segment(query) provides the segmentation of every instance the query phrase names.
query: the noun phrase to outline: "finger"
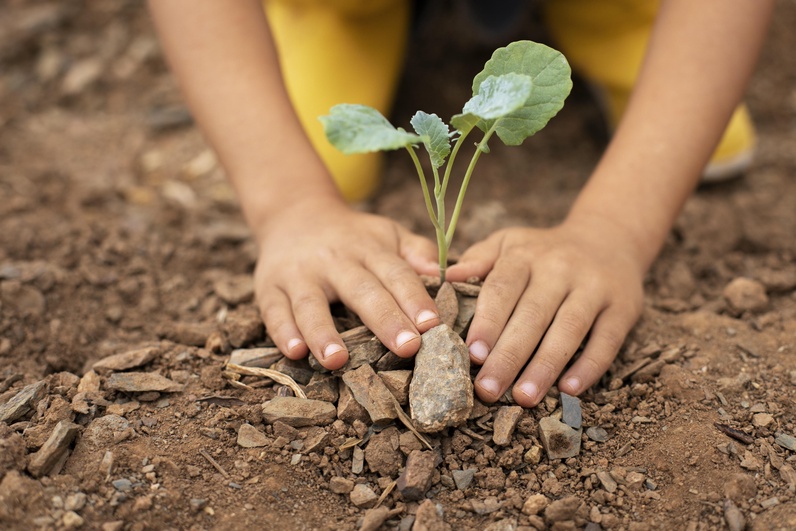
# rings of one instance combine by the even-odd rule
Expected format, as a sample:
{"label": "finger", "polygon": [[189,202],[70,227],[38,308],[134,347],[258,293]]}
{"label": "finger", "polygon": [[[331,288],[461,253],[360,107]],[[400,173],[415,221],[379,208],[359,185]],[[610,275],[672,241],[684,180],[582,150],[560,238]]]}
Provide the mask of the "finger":
{"label": "finger", "polygon": [[436,245],[426,238],[420,237],[411,233],[407,230],[401,228],[399,236],[400,240],[399,245],[399,254],[414,270],[417,274],[434,275],[439,275],[439,270],[438,253]]}
{"label": "finger", "polygon": [[418,331],[423,332],[440,324],[439,316],[434,302],[417,273],[412,269],[406,261],[391,253],[378,253],[367,257],[366,266],[376,277],[389,292],[405,315],[412,319]]}
{"label": "finger", "polygon": [[494,266],[500,255],[501,238],[491,237],[486,240],[476,243],[465,251],[457,263],[448,268],[447,274],[447,278],[452,281],[465,281],[471,277],[486,278]]}
{"label": "finger", "polygon": [[268,334],[274,342],[278,349],[287,357],[294,360],[303,358],[310,352],[296,323],[288,297],[280,289],[271,289],[258,298],[258,306]]}
{"label": "finger", "polygon": [[[528,286],[531,274],[528,266],[517,261],[509,260],[500,260],[495,266],[482,287],[477,300],[474,316],[468,332],[467,341],[471,359],[476,364],[484,364],[491,349],[497,342],[520,299]],[[519,310],[524,310],[529,306],[534,306],[532,301]],[[538,316],[526,316],[528,320]]]}
{"label": "finger", "polygon": [[348,359],[348,352],[340,336],[335,327],[329,308],[329,297],[316,285],[310,285],[304,284],[291,289],[288,295],[295,320],[298,327],[310,350],[322,366],[333,371],[345,365]]}
{"label": "finger", "polygon": [[[561,282],[545,285],[540,280],[533,280],[519,302],[505,328],[498,330],[499,337],[494,348],[487,358],[475,381],[475,389],[481,399],[491,403],[500,398],[514,381],[543,337],[567,293],[567,286]],[[474,348],[478,339],[471,344],[471,357],[478,352]],[[494,330],[486,328],[484,333],[495,334]],[[496,299],[495,303],[499,305],[501,300]]]}
{"label": "finger", "polygon": [[559,383],[559,390],[574,396],[578,395],[596,383],[600,378],[610,367],[625,339],[637,320],[638,314],[633,310],[616,310],[609,308],[600,315],[592,328],[590,337],[581,355],[568,371],[562,377]]}
{"label": "finger", "polygon": [[340,265],[330,276],[333,287],[340,296],[341,301],[358,315],[366,326],[372,331],[389,350],[402,357],[410,357],[416,353],[420,345],[420,336],[416,327],[399,306],[392,295],[372,272],[356,264],[349,263]]}
{"label": "finger", "polygon": [[561,373],[566,365],[580,346],[597,316],[602,309],[601,299],[570,294],[562,304],[531,361],[525,369],[513,389],[513,397],[518,404],[527,407],[532,407],[539,403]]}

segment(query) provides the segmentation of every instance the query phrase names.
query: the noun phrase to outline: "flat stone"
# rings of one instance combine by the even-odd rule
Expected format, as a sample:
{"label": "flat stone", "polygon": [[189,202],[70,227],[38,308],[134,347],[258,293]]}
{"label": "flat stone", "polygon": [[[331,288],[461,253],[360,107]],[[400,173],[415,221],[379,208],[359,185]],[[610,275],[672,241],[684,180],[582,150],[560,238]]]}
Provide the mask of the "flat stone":
{"label": "flat stone", "polygon": [[444,513],[443,506],[434,502],[430,499],[426,499],[418,506],[412,531],[451,531],[451,526],[444,521]]}
{"label": "flat stone", "polygon": [[439,325],[422,334],[422,344],[415,358],[414,374],[410,385],[409,398],[411,417],[419,431],[428,433],[437,432],[447,427],[457,426],[466,422],[473,407],[473,386],[470,376],[470,363],[468,349],[459,335],[446,325]]}
{"label": "flat stone", "polygon": [[364,470],[364,451],[358,446],[354,446],[352,453],[352,473],[357,475],[361,474]]}
{"label": "flat stone", "polygon": [[315,372],[310,366],[307,358],[306,357],[299,360],[293,360],[283,357],[271,366],[271,369],[291,377],[293,380],[302,385],[308,384]]}
{"label": "flat stone", "polygon": [[542,512],[549,504],[549,499],[543,494],[533,494],[526,499],[521,509],[523,514],[530,515],[536,515]]}
{"label": "flat stone", "polygon": [[299,427],[323,425],[329,424],[337,418],[336,406],[327,402],[291,397],[275,397],[263,405],[262,410],[264,420],[270,424],[278,420],[294,427]]}
{"label": "flat stone", "polygon": [[608,439],[608,435],[607,431],[603,428],[598,426],[590,426],[586,431],[587,436],[592,440],[598,442],[606,442]]}
{"label": "flat stone", "polygon": [[576,397],[566,394],[568,393],[560,392],[560,398],[562,409],[562,422],[563,422],[574,429],[580,429],[582,426],[582,414],[580,400]]}
{"label": "flat stone", "polygon": [[100,391],[101,387],[101,379],[97,373],[93,370],[89,370],[81,378],[77,388],[78,393],[95,393]]}
{"label": "flat stone", "polygon": [[467,469],[463,470],[453,470],[452,473],[453,479],[457,489],[462,491],[466,491],[472,483],[476,471],[473,469]]}
{"label": "flat stone", "polygon": [[265,347],[263,348],[236,349],[231,352],[229,362],[237,365],[251,367],[268,368],[278,361],[283,358],[282,353],[275,347]]}
{"label": "flat stone", "polygon": [[363,508],[372,508],[378,500],[378,497],[371,488],[364,484],[356,484],[350,494],[350,500],[356,507]]}
{"label": "flat stone", "polygon": [[240,274],[242,275],[228,276],[221,277],[213,283],[213,289],[216,295],[223,301],[230,305],[235,306],[252,300],[254,295],[254,286],[252,276],[248,274]]}
{"label": "flat stone", "polygon": [[263,336],[264,330],[264,326],[261,318],[258,312],[253,308],[249,306],[242,306],[234,310],[229,312],[223,325],[223,329],[226,334],[231,346],[235,348],[239,348],[257,341]]}
{"label": "flat stone", "polygon": [[123,371],[145,365],[156,358],[159,353],[159,349],[152,347],[128,351],[106,357],[93,364],[92,369],[100,374],[115,371]]}
{"label": "flat stone", "polygon": [[618,485],[616,481],[610,473],[606,471],[597,471],[596,475],[601,484],[606,491],[610,493],[614,493],[617,489]]}
{"label": "flat stone", "polygon": [[183,390],[183,386],[157,373],[137,372],[128,372],[126,373],[114,373],[110,375],[105,384],[105,389],[127,392],[178,392]]}
{"label": "flat stone", "polygon": [[495,415],[493,426],[493,443],[499,446],[505,446],[510,444],[512,436],[523,412],[522,406],[503,406],[498,409]]}
{"label": "flat stone", "polygon": [[548,455],[548,459],[564,459],[578,455],[580,451],[582,429],[576,430],[553,417],[545,417],[539,420],[540,438],[542,443]]}
{"label": "flat stone", "polygon": [[404,471],[399,477],[396,485],[403,497],[409,500],[422,500],[426,492],[430,487],[439,457],[435,452],[430,451],[414,450],[408,455]]}
{"label": "flat stone", "polygon": [[305,393],[308,398],[334,403],[338,401],[339,396],[338,381],[337,377],[330,374],[315,372],[305,388]]}
{"label": "flat stone", "polygon": [[774,421],[774,417],[770,414],[766,413],[757,413],[753,415],[752,424],[757,427],[765,427],[769,425]]}
{"label": "flat stone", "polygon": [[386,354],[388,350],[370,330],[366,326],[362,326],[343,332],[341,336],[349,353],[349,360],[340,372],[345,372],[356,369],[366,364],[370,365],[374,365]]}
{"label": "flat stone", "polygon": [[329,433],[324,428],[318,427],[310,427],[307,431],[304,441],[303,450],[307,454],[315,452],[319,453],[323,451],[328,444],[331,437]]}
{"label": "flat stone", "polygon": [[365,459],[370,470],[382,476],[392,476],[398,473],[403,464],[403,455],[399,450],[399,432],[396,427],[391,426],[378,433],[372,435],[365,449]]}
{"label": "flat stone", "polygon": [[412,370],[394,370],[392,371],[382,371],[377,373],[387,387],[395,398],[399,405],[404,406],[408,404],[409,392],[409,387],[411,382],[412,374]]}
{"label": "flat stone", "polygon": [[757,312],[765,310],[768,306],[769,302],[765,286],[760,282],[753,279],[743,277],[739,277],[734,279],[723,288],[722,294],[733,310],[740,312],[746,311]]}
{"label": "flat stone", "polygon": [[792,451],[796,451],[796,437],[783,433],[779,433],[775,439],[775,443],[782,447]]}
{"label": "flat stone", "polygon": [[365,408],[355,400],[350,388],[341,380],[339,382],[339,397],[337,403],[337,417],[348,424],[352,424],[356,421],[360,421],[364,423],[370,420],[370,416]]}
{"label": "flat stone", "polygon": [[237,438],[237,444],[242,447],[247,448],[261,447],[268,446],[271,442],[268,437],[264,433],[248,423],[244,423],[239,427]]}
{"label": "flat stone", "polygon": [[390,351],[389,351],[383,355],[375,365],[374,368],[377,372],[408,369],[412,368],[414,363],[412,358],[403,358]]}
{"label": "flat stone", "polygon": [[47,393],[49,388],[46,381],[42,380],[26,386],[10,399],[7,403],[0,405],[0,421],[5,422],[9,425],[22,418],[35,408],[38,403]]}
{"label": "flat stone", "polygon": [[349,388],[353,396],[367,411],[373,424],[385,425],[397,418],[396,408],[397,404],[394,397],[383,381],[374,371],[370,365],[362,365],[361,367],[343,374],[342,380]]}
{"label": "flat stone", "polygon": [[216,331],[216,325],[212,323],[180,322],[175,323],[170,323],[159,331],[160,335],[165,338],[180,344],[194,346],[203,347],[206,343],[209,336]]}
{"label": "flat stone", "polygon": [[29,457],[28,470],[33,477],[37,478],[50,473],[65,457],[71,444],[77,436],[80,430],[80,426],[68,421],[60,421],[55,427],[51,435],[40,449]]}
{"label": "flat stone", "polygon": [[445,282],[440,286],[435,298],[435,303],[437,307],[440,322],[453,329],[459,310],[459,305],[456,292],[450,282]]}
{"label": "flat stone", "polygon": [[458,293],[465,296],[476,298],[479,296],[481,289],[481,285],[462,282],[451,282],[452,285],[456,291]]}
{"label": "flat stone", "polygon": [[458,312],[455,323],[452,328],[458,334],[463,337],[468,330],[474,316],[477,300],[475,297],[468,296],[460,294],[458,297]]}

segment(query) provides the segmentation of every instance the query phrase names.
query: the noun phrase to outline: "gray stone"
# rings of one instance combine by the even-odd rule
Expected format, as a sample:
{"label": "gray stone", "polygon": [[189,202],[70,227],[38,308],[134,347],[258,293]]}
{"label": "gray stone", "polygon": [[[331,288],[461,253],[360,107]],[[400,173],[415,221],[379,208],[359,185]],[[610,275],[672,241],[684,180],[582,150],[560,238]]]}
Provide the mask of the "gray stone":
{"label": "gray stone", "polygon": [[28,464],[28,470],[33,477],[37,478],[48,474],[55,469],[57,465],[62,464],[69,450],[71,444],[80,431],[80,426],[68,421],[60,421],[55,427],[51,435],[40,449],[36,453],[31,455]]}
{"label": "gray stone", "polygon": [[590,426],[586,431],[587,436],[592,440],[598,442],[606,442],[608,439],[608,435],[607,431],[603,428],[598,426]]}
{"label": "gray stone", "polygon": [[575,429],[580,429],[582,426],[582,414],[580,400],[576,397],[566,394],[568,393],[560,392],[560,398],[562,409],[562,422]]}
{"label": "gray stone", "polygon": [[463,337],[467,331],[474,316],[477,300],[475,297],[463,295],[458,295],[458,312],[456,320],[454,324],[453,329],[456,333]]}
{"label": "gray stone", "polygon": [[269,445],[271,441],[269,439],[265,434],[253,426],[247,423],[243,423],[239,428],[237,438],[237,444],[242,447],[247,448],[261,447]]}
{"label": "gray stone", "polygon": [[775,443],[782,447],[792,451],[796,451],[796,437],[783,433],[779,433],[775,439]]}
{"label": "gray stone", "polygon": [[614,493],[618,487],[617,483],[613,477],[609,472],[605,471],[597,471],[596,475],[601,484],[606,491],[610,493]]}
{"label": "gray stone", "polygon": [[48,393],[48,386],[44,379],[25,387],[15,395],[6,403],[0,406],[0,421],[5,422],[9,425],[23,417],[35,408],[38,403]]}
{"label": "gray stone", "polygon": [[414,450],[408,455],[404,471],[399,477],[396,485],[402,496],[408,500],[418,500],[422,499],[429,488],[435,471],[438,459],[438,455],[434,452],[430,451]]}
{"label": "gray stone", "polygon": [[440,323],[444,324],[453,329],[459,310],[459,306],[456,292],[453,287],[449,282],[445,282],[440,287],[435,298],[435,303],[437,307]]}
{"label": "gray stone", "polygon": [[410,369],[413,365],[413,358],[405,358],[397,356],[394,352],[388,351],[379,360],[374,367],[377,372],[397,370]]}
{"label": "gray stone", "polygon": [[352,454],[352,473],[357,475],[361,474],[364,470],[364,451],[358,446],[354,446]]}
{"label": "gray stone", "polygon": [[523,412],[522,406],[501,406],[495,415],[493,426],[493,443],[500,446],[505,446],[510,444],[511,438]]}
{"label": "gray stone", "polygon": [[283,357],[280,351],[275,347],[267,347],[263,348],[239,349],[231,351],[229,363],[237,365],[251,367],[269,368]]}
{"label": "gray stone", "polygon": [[341,336],[349,353],[349,360],[340,372],[345,372],[356,369],[366,364],[371,365],[375,365],[388,350],[371,331],[366,326],[361,326],[342,333]]}
{"label": "gray stone", "polygon": [[142,366],[148,363],[157,357],[159,353],[159,349],[152,347],[129,351],[117,354],[106,357],[93,364],[92,369],[98,373],[117,371],[122,371]]}
{"label": "gray stone", "polygon": [[352,371],[347,372],[342,376],[343,381],[349,388],[356,401],[366,409],[373,423],[379,425],[385,425],[396,419],[398,415],[396,411],[397,403],[393,395],[376,373],[371,366],[366,364]]}
{"label": "gray stone", "polygon": [[457,489],[464,491],[468,489],[471,484],[474,478],[475,474],[475,469],[466,469],[464,470],[453,470],[452,473],[453,479]]}
{"label": "gray stone", "polygon": [[118,491],[123,492],[131,491],[133,486],[131,480],[124,478],[113,480],[112,484],[114,488]]}
{"label": "gray stone", "polygon": [[133,372],[126,373],[114,373],[106,380],[105,389],[127,392],[178,392],[183,390],[183,386],[157,373]]}
{"label": "gray stone", "polygon": [[422,334],[422,344],[415,358],[415,368],[409,394],[411,417],[419,431],[428,433],[437,432],[447,427],[457,426],[466,422],[473,407],[473,385],[469,374],[470,368],[469,352],[462,338],[446,325],[439,325]]}
{"label": "gray stone", "polygon": [[576,430],[553,417],[546,417],[539,420],[540,438],[542,443],[547,453],[549,459],[564,459],[578,455],[580,451],[582,430]]}
{"label": "gray stone", "polygon": [[337,418],[336,406],[327,402],[291,397],[276,397],[262,405],[263,419],[270,423],[279,420],[293,427],[313,426],[329,424]]}
{"label": "gray stone", "polygon": [[283,357],[271,366],[271,369],[291,377],[293,380],[302,385],[308,384],[315,372],[310,366],[307,358],[303,358],[299,360],[293,360]]}
{"label": "gray stone", "polygon": [[395,398],[399,405],[404,406],[408,404],[409,390],[409,386],[411,382],[412,374],[412,370],[394,370],[392,371],[382,371],[378,373],[379,376]]}
{"label": "gray stone", "polygon": [[353,424],[357,420],[364,423],[370,420],[368,412],[361,404],[355,400],[351,391],[347,385],[341,379],[339,382],[339,396],[337,404],[337,417],[341,420],[349,424]]}

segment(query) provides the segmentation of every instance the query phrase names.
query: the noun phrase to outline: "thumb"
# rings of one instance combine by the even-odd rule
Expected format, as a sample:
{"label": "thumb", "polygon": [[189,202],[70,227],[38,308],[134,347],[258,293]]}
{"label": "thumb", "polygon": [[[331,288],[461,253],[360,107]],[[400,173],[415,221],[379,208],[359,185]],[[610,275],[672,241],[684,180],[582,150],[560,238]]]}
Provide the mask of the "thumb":
{"label": "thumb", "polygon": [[499,255],[500,247],[500,238],[489,238],[473,245],[466,250],[456,264],[449,267],[447,272],[447,276],[450,281],[458,281],[462,282],[472,277],[477,277],[483,280],[493,267]]}

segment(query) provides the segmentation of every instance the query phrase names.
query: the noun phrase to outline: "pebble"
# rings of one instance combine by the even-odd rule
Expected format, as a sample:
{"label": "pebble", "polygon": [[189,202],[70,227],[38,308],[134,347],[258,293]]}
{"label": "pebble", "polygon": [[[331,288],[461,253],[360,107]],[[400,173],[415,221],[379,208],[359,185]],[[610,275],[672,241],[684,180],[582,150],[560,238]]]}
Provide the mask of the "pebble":
{"label": "pebble", "polygon": [[69,511],[78,511],[82,510],[85,506],[87,501],[87,497],[85,493],[81,492],[76,492],[78,493],[71,494],[67,496],[64,502],[64,510]]}
{"label": "pebble", "polygon": [[353,448],[352,459],[352,473],[358,475],[362,473],[364,469],[364,451],[360,447],[356,446]]}
{"label": "pebble", "polygon": [[159,349],[152,347],[149,348],[137,349],[109,356],[102,359],[93,364],[92,369],[100,374],[115,371],[123,371],[145,365],[155,359],[159,354]]}
{"label": "pebble", "polygon": [[526,499],[521,509],[523,514],[530,515],[536,515],[543,511],[549,505],[549,499],[543,494],[533,494]]}
{"label": "pebble", "polygon": [[753,279],[742,277],[737,277],[724,287],[722,294],[732,308],[738,312],[748,311],[757,312],[767,309],[769,302],[765,286],[760,282]]}
{"label": "pebble", "polygon": [[112,481],[113,487],[118,491],[122,492],[126,492],[131,491],[133,486],[131,480],[123,478]]}
{"label": "pebble", "polygon": [[107,380],[105,385],[106,389],[127,392],[178,392],[182,390],[183,386],[157,373],[137,372],[127,372],[125,373],[113,373]]}
{"label": "pebble", "polygon": [[370,365],[366,364],[354,370],[344,373],[342,378],[344,383],[348,386],[355,400],[365,408],[369,415],[372,422],[377,425],[384,425],[390,423],[397,418],[395,398],[383,381],[375,372]]}
{"label": "pebble", "polygon": [[618,486],[616,482],[609,472],[605,471],[599,471],[595,474],[603,487],[607,492],[612,493],[616,492]]}
{"label": "pebble", "polygon": [[577,513],[581,506],[586,504],[581,499],[576,496],[570,496],[553,501],[548,505],[544,511],[544,517],[546,521],[552,523],[570,520],[574,520]]}
{"label": "pebble", "polygon": [[452,475],[455,485],[457,489],[463,491],[467,490],[471,484],[474,478],[475,474],[475,469],[466,469],[464,470],[453,470]]}
{"label": "pebble", "polygon": [[414,450],[408,455],[404,471],[398,478],[396,486],[404,498],[411,500],[418,500],[422,499],[429,488],[435,472],[438,459],[438,455],[434,452],[430,451]]}
{"label": "pebble", "polygon": [[61,89],[65,95],[75,95],[81,93],[100,78],[103,72],[103,63],[99,58],[93,57],[78,61],[68,70],[62,82]]}
{"label": "pebble", "polygon": [[335,406],[327,402],[291,397],[275,397],[262,406],[263,417],[266,422],[271,423],[279,420],[295,428],[309,426],[326,425],[331,423],[337,418],[337,412]]}
{"label": "pebble", "polygon": [[562,409],[562,422],[574,429],[580,429],[582,426],[582,418],[581,403],[578,398],[567,394],[568,393],[560,392],[560,398]]}
{"label": "pebble", "polygon": [[731,499],[725,499],[723,505],[724,515],[729,531],[743,531],[746,527],[746,521],[743,514]]}
{"label": "pebble", "polygon": [[239,428],[237,436],[237,444],[242,447],[247,448],[262,447],[270,444],[269,438],[262,432],[253,426],[247,423],[243,423]]}
{"label": "pebble", "polygon": [[412,370],[393,370],[377,372],[379,376],[395,398],[399,405],[404,406],[408,404],[409,394],[409,387],[412,376]]}
{"label": "pebble", "polygon": [[783,433],[781,433],[775,437],[775,443],[782,447],[792,451],[796,451],[796,437]]}
{"label": "pebble", "polygon": [[354,488],[354,481],[346,478],[340,477],[334,477],[330,479],[329,488],[331,492],[338,494],[348,494],[352,492]]}
{"label": "pebble", "polygon": [[495,415],[493,426],[493,443],[499,446],[506,446],[510,444],[512,436],[523,412],[522,406],[501,406]]}
{"label": "pebble", "polygon": [[304,452],[308,454],[315,452],[323,452],[324,448],[327,446],[330,439],[329,433],[324,429],[320,427],[312,427],[307,430],[303,448]]}
{"label": "pebble", "polygon": [[423,333],[421,346],[415,358],[415,367],[409,393],[409,401],[411,417],[419,431],[429,433],[437,432],[447,427],[457,426],[466,422],[473,408],[473,385],[470,376],[470,362],[468,349],[461,337],[446,325],[440,325]]}
{"label": "pebble", "polygon": [[362,521],[359,531],[378,531],[390,515],[390,510],[384,506],[380,506],[380,507],[369,509],[366,513]]}
{"label": "pebble", "polygon": [[753,415],[752,422],[754,426],[759,427],[766,427],[774,421],[774,417],[770,414],[766,413],[757,413]]}
{"label": "pebble", "polygon": [[5,422],[9,425],[23,417],[35,408],[38,403],[48,393],[48,386],[44,379],[25,387],[4,404],[0,405],[0,421]]}
{"label": "pebble", "polygon": [[[254,295],[254,286],[252,276],[248,274],[243,274],[232,276],[225,276],[216,280],[213,285],[213,289],[216,295],[223,301],[231,306],[235,306],[252,300]],[[213,166],[216,160],[213,160]],[[208,151],[207,153],[213,154]]]}
{"label": "pebble", "polygon": [[537,445],[533,445],[523,454],[523,461],[530,464],[534,465],[538,464],[541,460],[542,454],[542,448]]}
{"label": "pebble", "polygon": [[399,450],[399,431],[395,426],[390,426],[381,432],[375,434],[371,437],[365,450],[365,459],[370,470],[382,476],[392,476],[398,473],[403,464],[402,454]]}
{"label": "pebble", "polygon": [[67,511],[62,518],[62,523],[65,528],[78,528],[82,526],[86,521],[80,515],[73,511]]}
{"label": "pebble", "polygon": [[48,439],[40,449],[29,457],[28,470],[32,476],[37,478],[57,471],[63,463],[63,459],[80,430],[80,426],[66,420],[62,420],[56,425]]}
{"label": "pebble", "polygon": [[453,329],[459,312],[459,305],[456,293],[451,283],[445,282],[440,287],[435,298],[435,304],[438,310],[440,322]]}
{"label": "pebble", "polygon": [[608,439],[608,434],[606,430],[601,427],[597,426],[590,426],[586,431],[587,436],[592,440],[598,442],[606,442]]}
{"label": "pebble", "polygon": [[284,356],[274,347],[266,347],[264,348],[236,349],[231,352],[229,363],[243,366],[252,367],[269,368]]}
{"label": "pebble", "polygon": [[364,484],[356,484],[350,494],[350,501],[356,506],[360,508],[372,508],[376,504],[378,497],[371,488]]}
{"label": "pebble", "polygon": [[417,510],[413,527],[413,531],[447,531],[451,529],[450,525],[444,521],[444,511],[442,505],[434,503],[432,500],[427,499],[421,503]]}
{"label": "pebble", "polygon": [[540,438],[545,449],[548,455],[549,459],[564,459],[577,456],[580,451],[582,430],[576,430],[553,417],[544,417],[539,422]]}

